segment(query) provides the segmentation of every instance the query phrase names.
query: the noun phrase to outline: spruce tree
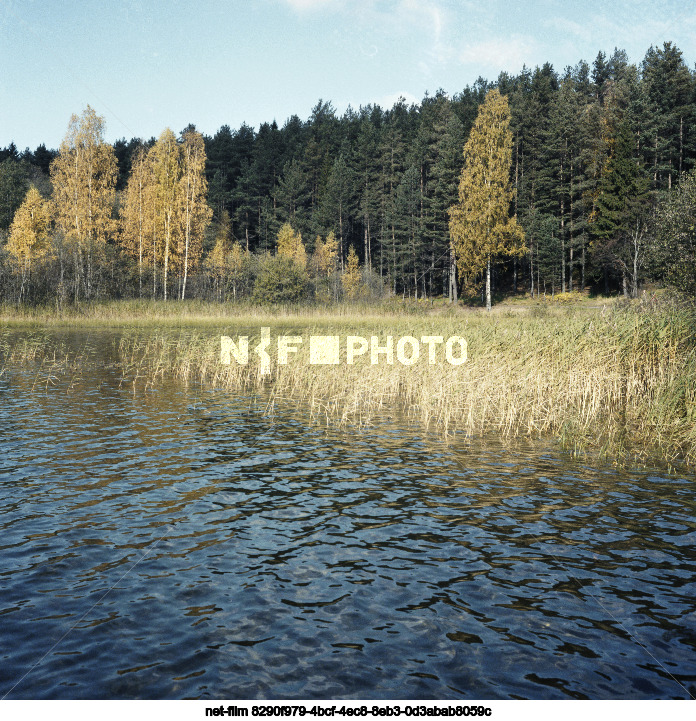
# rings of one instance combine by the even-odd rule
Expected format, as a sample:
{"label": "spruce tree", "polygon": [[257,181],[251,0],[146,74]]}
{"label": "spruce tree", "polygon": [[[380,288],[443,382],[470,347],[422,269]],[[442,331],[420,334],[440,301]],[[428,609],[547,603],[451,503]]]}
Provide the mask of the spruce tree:
{"label": "spruce tree", "polygon": [[639,279],[638,275],[643,263],[646,223],[649,206],[649,189],[648,182],[634,153],[635,140],[624,117],[619,123],[611,142],[611,152],[599,188],[596,219],[592,228],[594,238],[592,250],[596,258],[606,266],[616,268],[621,274],[624,295],[636,297]]}

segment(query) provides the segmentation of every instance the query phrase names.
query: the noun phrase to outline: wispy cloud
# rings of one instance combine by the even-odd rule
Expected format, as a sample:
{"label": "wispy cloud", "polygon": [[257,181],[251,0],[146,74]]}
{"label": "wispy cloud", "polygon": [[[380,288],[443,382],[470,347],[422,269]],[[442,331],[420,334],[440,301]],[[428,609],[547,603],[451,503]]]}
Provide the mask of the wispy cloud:
{"label": "wispy cloud", "polygon": [[299,12],[324,8],[338,7],[342,4],[340,0],[284,0],[285,3],[289,5],[295,10]]}
{"label": "wispy cloud", "polygon": [[459,61],[466,65],[475,65],[497,71],[518,72],[524,64],[529,64],[537,54],[536,42],[531,37],[519,35],[502,38],[495,37],[477,41],[469,44],[458,54]]}
{"label": "wispy cloud", "polygon": [[[696,31],[696,11],[687,3],[677,7],[674,3],[656,0],[648,2],[633,0],[628,4],[620,0],[618,11],[615,5],[611,11],[605,7],[594,9],[590,6],[580,22],[563,15],[553,15],[543,20],[542,27],[549,31],[551,37],[563,36],[569,45],[580,56],[590,48],[590,57],[585,59],[592,59],[598,51],[610,52],[616,47],[627,50],[630,60],[638,64],[650,45],[656,44],[661,46],[664,41],[673,41],[689,55],[693,54],[693,38]],[[624,21],[630,14],[631,22]],[[552,48],[546,47],[547,55]]]}
{"label": "wispy cloud", "polygon": [[420,28],[425,32],[429,33],[435,42],[439,42],[442,34],[444,10],[436,3],[431,1],[409,0],[401,0],[396,7],[396,13],[406,22]]}
{"label": "wispy cloud", "polygon": [[384,96],[376,101],[377,104],[384,109],[391,109],[402,97],[408,105],[414,104],[418,105],[421,101],[412,94],[406,91],[402,91]]}

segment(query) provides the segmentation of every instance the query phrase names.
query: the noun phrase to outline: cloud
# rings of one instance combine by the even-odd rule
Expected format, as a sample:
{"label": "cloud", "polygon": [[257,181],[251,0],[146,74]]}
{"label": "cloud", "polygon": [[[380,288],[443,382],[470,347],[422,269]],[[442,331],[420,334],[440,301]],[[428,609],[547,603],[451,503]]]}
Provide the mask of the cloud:
{"label": "cloud", "polygon": [[283,0],[296,11],[300,12],[328,7],[336,7],[340,4],[340,0]]}
{"label": "cloud", "polygon": [[430,30],[436,42],[440,40],[443,23],[443,11],[435,2],[424,2],[417,0],[401,0],[397,8],[397,13],[406,20],[421,28]]}
{"label": "cloud", "polygon": [[564,17],[552,17],[543,21],[543,26],[559,32],[566,36],[572,36],[588,44],[592,42],[597,34],[597,27],[590,23],[582,24]]}
{"label": "cloud", "polygon": [[482,68],[491,69],[498,72],[503,71],[518,72],[524,64],[529,65],[537,53],[536,43],[532,38],[520,35],[516,35],[506,38],[490,38],[469,44],[459,53],[458,58],[463,64],[477,66]]}
{"label": "cloud", "polygon": [[402,91],[383,96],[381,99],[377,100],[377,104],[384,109],[391,109],[402,97],[406,102],[406,106],[413,104],[419,105],[421,101],[409,92]]}
{"label": "cloud", "polygon": [[415,30],[427,37],[434,46],[439,45],[442,35],[443,27],[446,23],[446,14],[439,4],[430,0],[400,0],[393,9],[394,21],[400,25],[402,31],[411,31]]}

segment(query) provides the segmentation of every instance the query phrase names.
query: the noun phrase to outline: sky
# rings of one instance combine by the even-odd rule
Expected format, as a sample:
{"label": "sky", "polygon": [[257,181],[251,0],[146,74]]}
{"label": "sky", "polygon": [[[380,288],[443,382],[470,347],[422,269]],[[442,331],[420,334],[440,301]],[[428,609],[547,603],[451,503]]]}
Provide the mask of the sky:
{"label": "sky", "polygon": [[649,47],[670,41],[680,48],[690,69],[696,61],[696,4],[691,0],[527,0],[225,0],[124,0],[70,0],[0,0],[0,148],[13,141],[20,150],[42,144],[57,149],[73,114],[80,114],[88,104],[106,119],[106,139],[158,136],[167,126],[178,133],[190,123],[211,136],[225,123],[234,129],[245,123],[253,127],[276,120],[281,127],[292,114],[306,120],[319,100],[330,101],[339,114],[373,103],[389,108],[401,96],[413,103],[441,89],[454,96],[481,76],[494,81],[502,70],[512,74],[550,61],[559,72],[583,59],[591,64],[600,49],[609,55],[616,47],[626,50],[630,61],[639,64]]}

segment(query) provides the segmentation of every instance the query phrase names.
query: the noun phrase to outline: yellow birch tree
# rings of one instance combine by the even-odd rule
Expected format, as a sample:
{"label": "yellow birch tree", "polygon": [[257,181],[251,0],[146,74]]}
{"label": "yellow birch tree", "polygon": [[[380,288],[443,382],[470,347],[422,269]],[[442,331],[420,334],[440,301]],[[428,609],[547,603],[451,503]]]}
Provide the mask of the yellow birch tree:
{"label": "yellow birch tree", "polygon": [[143,267],[148,255],[149,247],[146,243],[147,237],[153,233],[152,215],[148,211],[148,201],[151,195],[151,180],[145,151],[141,146],[134,153],[131,163],[132,168],[125,194],[125,201],[121,209],[121,245],[127,253],[138,261],[139,295],[142,298],[143,286]]}
{"label": "yellow birch tree", "polygon": [[183,265],[183,276],[180,297],[183,301],[185,295],[189,268],[194,269],[199,262],[202,252],[203,236],[212,216],[212,210],[207,203],[207,181],[204,173],[206,158],[203,135],[193,130],[188,130],[184,133],[181,149],[181,159],[180,204],[182,232],[180,237],[182,246],[179,253],[180,261]]}
{"label": "yellow birch tree", "polygon": [[320,273],[324,274],[328,278],[335,271],[338,252],[338,244],[334,232],[331,231],[323,243],[318,235],[315,246],[315,254],[317,266]]}
{"label": "yellow birch tree", "polygon": [[512,156],[512,135],[510,129],[510,113],[507,98],[496,89],[488,92],[464,148],[464,163],[459,182],[458,203],[449,208],[450,232],[458,268],[463,273],[486,272],[486,304],[489,312],[491,308],[491,261],[497,257],[524,254],[524,235],[515,218],[510,216],[511,203],[514,196],[510,175]]}
{"label": "yellow birch tree", "polygon": [[27,193],[25,199],[16,212],[10,228],[6,249],[20,269],[22,277],[19,300],[22,301],[26,285],[30,275],[32,263],[36,264],[49,255],[51,250],[49,231],[50,221],[50,214],[48,204],[42,197],[36,188],[32,186]]}
{"label": "yellow birch tree", "polygon": [[57,224],[64,234],[66,242],[72,250],[75,264],[75,283],[74,296],[77,301],[81,283],[87,298],[93,294],[94,264],[99,260],[108,238],[114,230],[112,215],[114,205],[117,170],[117,163],[113,147],[104,141],[105,121],[88,105],[81,116],[72,116],[64,139],[50,169],[56,220]]}
{"label": "yellow birch tree", "polygon": [[303,268],[306,268],[307,258],[305,248],[302,242],[302,237],[299,232],[295,232],[289,223],[285,223],[279,230],[277,238],[277,254],[284,257],[291,258],[295,263]]}
{"label": "yellow birch tree", "polygon": [[208,254],[206,258],[205,264],[207,272],[211,275],[215,284],[216,292],[219,301],[223,301],[222,292],[223,287],[226,283],[229,271],[230,237],[231,232],[229,212],[223,209],[221,220],[215,238],[215,244],[212,250]]}
{"label": "yellow birch tree", "polygon": [[361,274],[359,266],[359,260],[353,246],[350,245],[345,271],[341,277],[341,281],[346,297],[352,300],[358,296],[361,284]]}
{"label": "yellow birch tree", "polygon": [[168,297],[168,277],[170,265],[178,247],[178,233],[177,220],[180,207],[179,187],[182,176],[181,148],[173,132],[167,127],[147,155],[151,163],[153,188],[153,216],[155,223],[153,230],[153,238],[161,238],[161,258],[163,266],[163,292],[165,302]]}

